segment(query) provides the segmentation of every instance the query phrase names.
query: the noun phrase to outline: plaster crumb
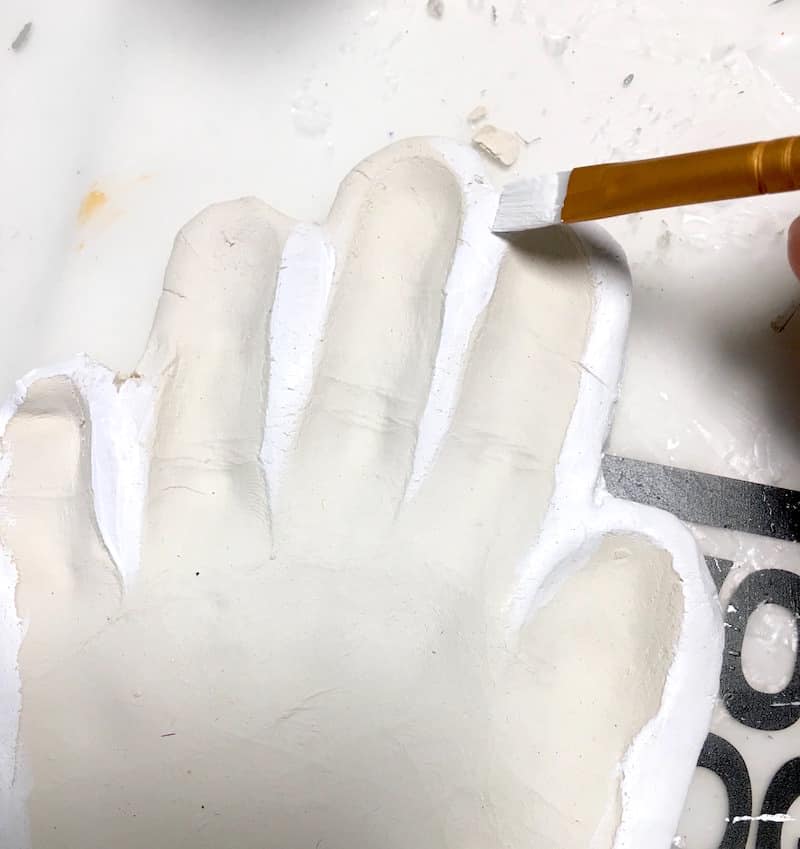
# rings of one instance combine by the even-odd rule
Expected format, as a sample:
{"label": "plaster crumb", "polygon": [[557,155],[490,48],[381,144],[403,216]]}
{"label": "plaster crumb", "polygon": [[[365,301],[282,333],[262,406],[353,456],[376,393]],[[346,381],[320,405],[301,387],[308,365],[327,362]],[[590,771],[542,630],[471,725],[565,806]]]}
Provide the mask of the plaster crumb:
{"label": "plaster crumb", "polygon": [[520,140],[516,134],[498,128],[492,125],[487,124],[476,131],[472,138],[473,145],[508,168],[515,163],[520,153]]}
{"label": "plaster crumb", "polygon": [[137,371],[135,370],[129,373],[117,372],[112,379],[113,384],[118,392],[122,385],[128,381],[136,381],[142,379],[142,375]]}
{"label": "plaster crumb", "polygon": [[623,79],[622,86],[626,88],[631,85],[634,79],[634,74],[630,73]]}
{"label": "plaster crumb", "polygon": [[467,116],[467,121],[472,124],[478,123],[487,117],[488,112],[485,106],[479,105],[472,109]]}
{"label": "plaster crumb", "polygon": [[32,28],[32,21],[27,21],[19,32],[11,45],[11,49],[15,51],[19,51],[28,43]]}
{"label": "plaster crumb", "polygon": [[427,0],[426,9],[428,15],[436,19],[442,19],[444,12],[444,4],[443,0]]}

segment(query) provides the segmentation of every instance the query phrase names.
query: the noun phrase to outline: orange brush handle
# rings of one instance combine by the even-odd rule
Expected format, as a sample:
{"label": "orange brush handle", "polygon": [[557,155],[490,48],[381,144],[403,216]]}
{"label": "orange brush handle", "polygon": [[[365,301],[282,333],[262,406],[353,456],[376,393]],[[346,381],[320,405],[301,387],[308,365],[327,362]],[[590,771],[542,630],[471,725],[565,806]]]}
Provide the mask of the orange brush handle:
{"label": "orange brush handle", "polygon": [[571,173],[562,210],[562,221],[569,223],[655,209],[800,189],[800,136],[626,163],[607,164],[575,168]]}

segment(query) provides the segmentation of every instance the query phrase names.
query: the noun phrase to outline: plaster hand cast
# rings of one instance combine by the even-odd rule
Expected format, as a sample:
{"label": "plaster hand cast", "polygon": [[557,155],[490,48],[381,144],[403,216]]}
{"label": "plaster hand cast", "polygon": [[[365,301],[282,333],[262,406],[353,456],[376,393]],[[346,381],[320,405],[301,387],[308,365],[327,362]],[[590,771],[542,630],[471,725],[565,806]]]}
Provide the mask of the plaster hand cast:
{"label": "plaster hand cast", "polygon": [[366,160],[345,179],[328,220],[320,227],[294,224],[257,199],[236,200],[204,209],[176,238],[147,351],[134,375],[120,377],[84,358],[27,376],[3,411],[0,468],[2,673],[0,677],[0,841],[4,847],[81,848],[430,849],[668,847],[709,719],[720,661],[720,629],[710,581],[689,532],[669,515],[613,500],[598,487],[601,452],[619,379],[630,294],[625,262],[598,230],[550,229],[507,242],[490,233],[498,199],[473,152],[449,142],[417,140],[398,144]]}

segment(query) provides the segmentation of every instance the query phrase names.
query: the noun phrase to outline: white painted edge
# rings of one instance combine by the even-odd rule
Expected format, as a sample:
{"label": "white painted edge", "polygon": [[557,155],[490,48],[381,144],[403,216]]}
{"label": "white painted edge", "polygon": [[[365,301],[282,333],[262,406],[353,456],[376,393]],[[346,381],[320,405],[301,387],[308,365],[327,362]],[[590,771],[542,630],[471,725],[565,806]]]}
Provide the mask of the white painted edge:
{"label": "white painted edge", "polygon": [[723,628],[716,590],[690,530],[669,513],[610,497],[602,483],[601,461],[621,377],[631,294],[631,278],[622,252],[607,233],[595,225],[583,225],[573,228],[586,252],[595,286],[595,302],[584,355],[577,402],[566,434],[556,471],[554,493],[538,540],[520,568],[520,580],[508,607],[511,640],[534,610],[551,600],[561,583],[583,565],[604,534],[631,531],[653,540],[672,555],[672,566],[681,579],[684,611],[674,655],[658,712],[636,736],[622,760],[622,818],[615,837],[614,849],[671,846],[696,762],[710,724],[721,667]]}
{"label": "white painted edge", "polygon": [[[9,422],[25,399],[32,384],[41,379],[63,377],[70,379],[86,405],[91,423],[91,479],[94,508],[98,531],[123,583],[129,583],[138,571],[144,506],[149,468],[149,442],[153,418],[155,387],[140,379],[130,379],[117,385],[114,372],[93,362],[85,355],[79,355],[71,360],[31,371],[17,382],[11,397],[0,406],[0,446]],[[0,835],[4,846],[25,848],[30,845],[24,801],[27,794],[21,776],[22,758],[17,746],[22,684],[16,662],[27,625],[18,617],[15,601],[18,574],[12,556],[0,546],[0,685],[0,776]],[[0,492],[4,486],[13,459],[4,450],[0,455]]]}
{"label": "white painted edge", "polygon": [[411,474],[404,495],[406,502],[413,498],[432,466],[455,412],[473,331],[484,313],[494,292],[500,264],[507,247],[505,241],[491,234],[491,226],[497,207],[497,193],[488,178],[484,177],[483,164],[476,152],[445,139],[436,139],[431,142],[459,179],[464,201],[461,226],[453,260],[446,279],[443,317],[440,338],[427,400],[419,423]]}
{"label": "white painted edge", "polygon": [[274,504],[278,497],[288,455],[294,445],[311,391],[315,366],[329,310],[335,267],[335,250],[321,227],[313,225],[297,224],[289,235],[283,249],[269,325],[269,374],[265,428],[259,457],[267,483],[269,504]]}
{"label": "white painted edge", "polygon": [[38,380],[56,377],[69,378],[86,404],[91,424],[91,478],[95,515],[102,540],[123,581],[129,581],[138,571],[143,513],[149,467],[149,445],[156,391],[155,386],[140,378],[130,378],[115,384],[116,374],[82,354],[68,361],[33,370],[17,381],[14,393],[0,408],[0,439],[12,416],[23,402],[31,385]]}

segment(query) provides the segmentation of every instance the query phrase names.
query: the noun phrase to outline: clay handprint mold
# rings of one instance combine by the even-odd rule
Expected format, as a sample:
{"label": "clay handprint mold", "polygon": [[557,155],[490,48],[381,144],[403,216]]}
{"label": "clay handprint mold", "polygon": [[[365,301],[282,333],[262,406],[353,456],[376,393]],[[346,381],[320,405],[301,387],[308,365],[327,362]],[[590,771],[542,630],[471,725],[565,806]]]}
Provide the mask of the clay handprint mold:
{"label": "clay handprint mold", "polygon": [[0,448],[3,642],[0,714],[0,787],[3,845],[18,847],[400,847],[631,849],[669,845],[711,713],[721,657],[720,623],[711,583],[689,530],[666,513],[613,499],[602,488],[600,461],[620,377],[631,290],[625,260],[599,229],[551,229],[508,242],[490,233],[498,196],[473,153],[451,142],[413,139],[371,156],[345,179],[326,223],[297,225],[254,198],[226,202],[203,211],[177,235],[147,350],[133,375],[118,375],[84,357],[25,376],[3,410]]}

